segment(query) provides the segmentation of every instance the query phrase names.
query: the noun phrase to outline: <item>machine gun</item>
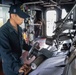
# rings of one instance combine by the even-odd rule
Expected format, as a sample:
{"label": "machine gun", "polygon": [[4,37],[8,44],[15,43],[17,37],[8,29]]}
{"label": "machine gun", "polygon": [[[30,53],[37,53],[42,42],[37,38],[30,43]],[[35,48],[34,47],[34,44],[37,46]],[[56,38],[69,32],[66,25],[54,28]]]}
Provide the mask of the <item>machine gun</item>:
{"label": "machine gun", "polygon": [[[39,43],[38,42],[34,43],[34,44],[31,48],[27,56],[27,60],[23,59],[24,63],[26,60],[26,63],[28,59],[28,61],[32,59],[33,56],[35,56],[35,58],[30,64],[29,62],[30,69],[31,70],[27,71],[27,73],[25,72],[26,73],[21,73],[18,75],[29,75],[27,74],[29,73],[33,70],[34,70],[43,62],[47,59],[51,57],[52,57],[52,53],[49,51],[48,50],[48,49],[43,48],[40,50],[38,49]],[[49,43],[52,41],[48,39],[46,39],[46,43],[50,45],[53,43]],[[26,57],[26,56],[25,55],[25,57]],[[24,60],[25,60],[25,61],[24,62]]]}

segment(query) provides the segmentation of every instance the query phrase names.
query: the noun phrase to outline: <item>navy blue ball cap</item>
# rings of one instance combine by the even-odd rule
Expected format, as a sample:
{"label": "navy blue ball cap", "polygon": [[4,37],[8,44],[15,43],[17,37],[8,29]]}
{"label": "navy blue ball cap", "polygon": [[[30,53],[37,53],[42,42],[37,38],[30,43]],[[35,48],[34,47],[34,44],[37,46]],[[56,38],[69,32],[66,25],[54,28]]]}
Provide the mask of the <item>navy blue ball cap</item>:
{"label": "navy blue ball cap", "polygon": [[26,9],[22,6],[24,5],[17,4],[15,5],[11,5],[9,12],[11,14],[16,14],[20,17],[26,19],[24,18],[29,18],[30,17],[27,12],[27,10],[24,10]]}

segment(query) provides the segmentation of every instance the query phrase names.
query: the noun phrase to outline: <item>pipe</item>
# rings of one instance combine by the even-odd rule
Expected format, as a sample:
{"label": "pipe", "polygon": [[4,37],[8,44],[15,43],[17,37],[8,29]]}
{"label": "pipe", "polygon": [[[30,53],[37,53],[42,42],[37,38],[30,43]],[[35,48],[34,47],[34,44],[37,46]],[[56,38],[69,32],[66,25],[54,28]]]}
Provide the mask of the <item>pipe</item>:
{"label": "pipe", "polygon": [[53,7],[58,5],[44,5],[44,7]]}
{"label": "pipe", "polygon": [[26,5],[35,4],[44,3],[44,1],[37,1],[35,2],[31,2],[23,3]]}
{"label": "pipe", "polygon": [[57,6],[57,2],[53,1],[54,0],[50,0],[51,2],[56,4]]}
{"label": "pipe", "polygon": [[0,4],[0,7],[10,7],[10,5]]}
{"label": "pipe", "polygon": [[65,3],[60,2],[63,0],[59,0],[59,3],[57,4],[75,4],[76,0],[72,2],[69,1]]}

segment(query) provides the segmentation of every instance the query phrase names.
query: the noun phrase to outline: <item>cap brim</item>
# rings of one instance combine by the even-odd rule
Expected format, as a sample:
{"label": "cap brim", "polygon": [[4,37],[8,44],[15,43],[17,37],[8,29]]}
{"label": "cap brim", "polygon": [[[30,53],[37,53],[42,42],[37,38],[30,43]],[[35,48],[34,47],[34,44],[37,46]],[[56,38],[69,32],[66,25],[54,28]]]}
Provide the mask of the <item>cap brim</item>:
{"label": "cap brim", "polygon": [[19,13],[21,14],[18,14],[20,17],[26,19],[24,18],[29,18],[30,17],[27,13],[23,12]]}

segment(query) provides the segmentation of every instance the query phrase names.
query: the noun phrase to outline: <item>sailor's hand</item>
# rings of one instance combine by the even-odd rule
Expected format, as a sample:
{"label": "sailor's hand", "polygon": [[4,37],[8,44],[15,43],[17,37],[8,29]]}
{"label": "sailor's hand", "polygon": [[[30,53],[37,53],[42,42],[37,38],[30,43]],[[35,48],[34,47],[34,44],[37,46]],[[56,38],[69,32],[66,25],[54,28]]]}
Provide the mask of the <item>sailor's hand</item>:
{"label": "sailor's hand", "polygon": [[40,45],[38,41],[37,44],[35,47],[38,51],[40,49]]}

